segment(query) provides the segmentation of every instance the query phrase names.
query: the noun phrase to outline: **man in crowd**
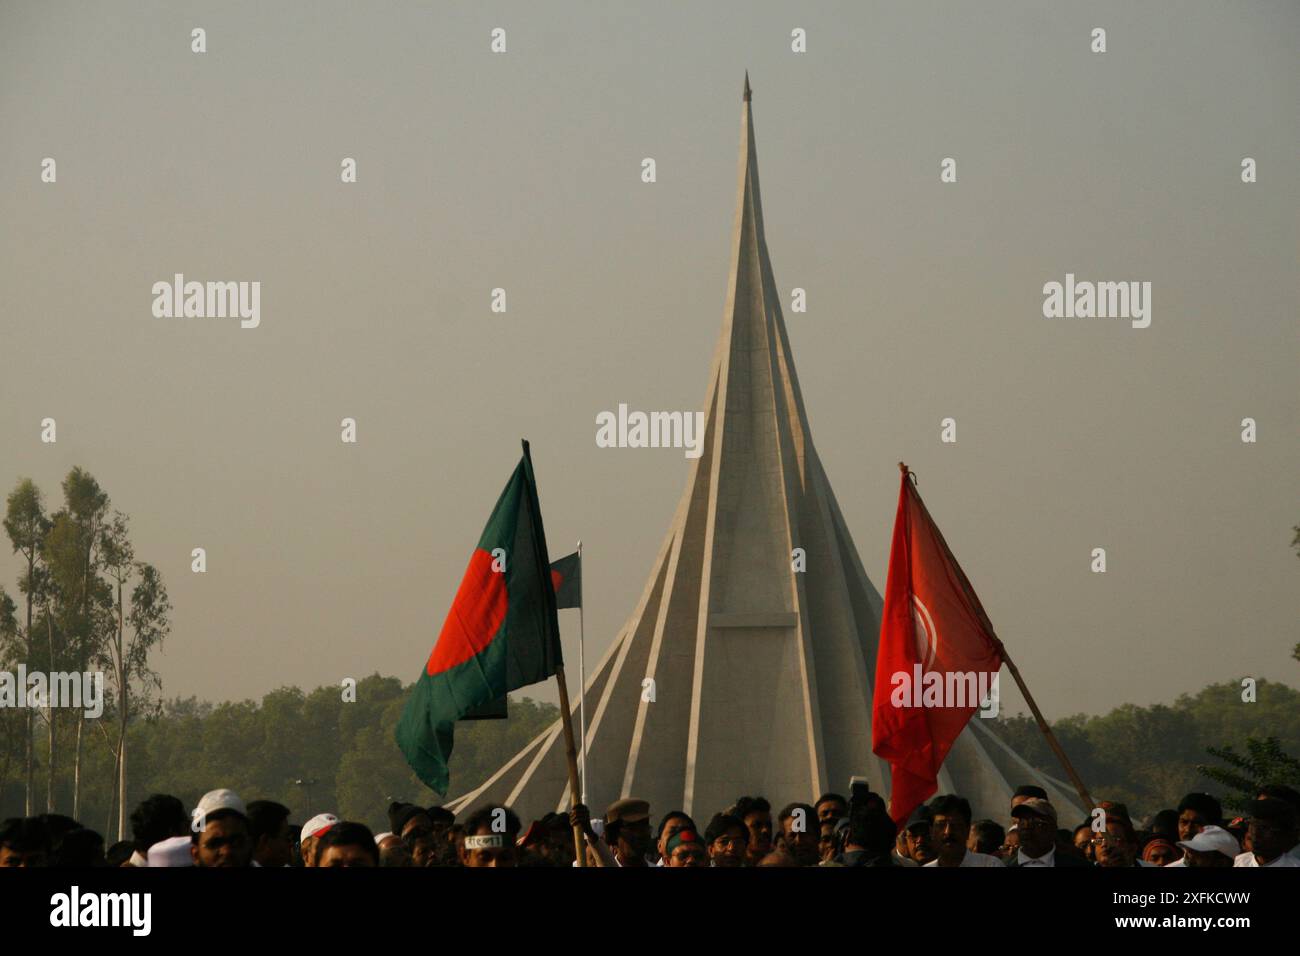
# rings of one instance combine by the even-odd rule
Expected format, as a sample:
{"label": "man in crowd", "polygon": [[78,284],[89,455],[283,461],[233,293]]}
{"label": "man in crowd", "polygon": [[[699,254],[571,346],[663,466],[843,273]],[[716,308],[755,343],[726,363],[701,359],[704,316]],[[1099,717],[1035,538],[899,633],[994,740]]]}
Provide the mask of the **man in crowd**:
{"label": "man in crowd", "polygon": [[[1289,804],[1296,812],[1300,819],[1300,792],[1288,786],[1277,784],[1270,784],[1261,788],[1257,796],[1258,800],[1274,799],[1281,800]],[[1288,852],[1300,863],[1300,841]]]}
{"label": "man in crowd", "polygon": [[1194,792],[1184,796],[1177,806],[1178,820],[1178,841],[1189,841],[1205,827],[1211,825],[1222,826],[1222,811],[1220,802],[1209,794]]}
{"label": "man in crowd", "polygon": [[892,853],[897,833],[897,827],[887,813],[876,807],[860,809],[838,825],[843,829],[844,850],[835,862],[847,867],[886,867],[899,866]]}
{"label": "man in crowd", "polygon": [[1034,799],[1048,800],[1048,796],[1044,788],[1034,785],[1020,785],[1013,793],[1010,806],[1012,819],[1016,821],[1015,809],[1027,800]]}
{"label": "man in crowd", "polygon": [[517,851],[516,846],[521,826],[519,818],[509,807],[490,805],[476,810],[466,821],[459,843],[458,852],[461,864],[466,867],[515,867],[517,863]]}
{"label": "man in crowd", "polygon": [[339,818],[331,813],[321,813],[310,819],[302,828],[300,835],[300,853],[302,861],[304,867],[315,867],[315,845],[317,840],[326,833],[328,829],[340,822]]}
{"label": "man in crowd", "polygon": [[[607,808],[604,833],[605,841],[612,851],[616,867],[640,867],[649,865],[646,858],[653,846],[652,832],[649,820],[649,805],[647,801],[634,798],[626,798],[615,802]],[[664,866],[668,865],[666,856]]]}
{"label": "man in crowd", "polygon": [[1183,858],[1165,865],[1169,867],[1220,868],[1232,867],[1237,856],[1240,852],[1240,846],[1235,837],[1225,829],[1217,825],[1207,824],[1188,840],[1179,841],[1178,846],[1183,849]]}
{"label": "man in crowd", "polygon": [[676,868],[694,868],[705,867],[709,865],[704,843],[693,829],[677,831],[669,840],[666,847],[668,855],[665,867]]}
{"label": "man in crowd", "polygon": [[1297,809],[1285,800],[1276,798],[1257,799],[1251,806],[1247,834],[1251,849],[1236,856],[1234,867],[1300,867],[1300,860],[1290,852],[1297,842]]}
{"label": "man in crowd", "polygon": [[135,848],[129,864],[134,867],[148,867],[147,855],[150,848],[161,841],[174,837],[188,837],[191,833],[189,817],[181,800],[173,796],[164,794],[154,794],[141,802],[131,814],[130,822]]}
{"label": "man in crowd", "polygon": [[973,822],[967,844],[967,849],[987,855],[996,856],[1005,841],[1005,830],[991,818]]}
{"label": "man in crowd", "polygon": [[705,842],[711,867],[739,867],[745,865],[749,831],[739,819],[725,814],[716,814],[705,831]]}
{"label": "man in crowd", "polygon": [[905,861],[910,861],[910,865],[921,866],[927,865],[937,858],[932,835],[932,821],[930,809],[923,804],[916,810],[899,836],[898,845],[899,856]]}
{"label": "man in crowd", "polygon": [[292,861],[292,840],[288,824],[289,808],[277,802],[268,800],[254,800],[247,805],[247,812],[250,835],[253,842],[253,858],[258,866],[280,868],[290,866]]}
{"label": "man in crowd", "polygon": [[253,848],[245,804],[239,796],[229,789],[218,789],[204,794],[194,811],[191,832],[191,854],[194,866],[205,868],[245,868],[252,864]]}
{"label": "man in crowd", "polygon": [[756,867],[772,849],[772,822],[769,803],[764,797],[740,797],[728,813],[742,821],[749,831],[749,839],[747,847],[747,864]]}
{"label": "man in crowd", "polygon": [[1075,866],[1092,866],[1088,862],[1071,855],[1057,854],[1056,847],[1057,812],[1051,803],[1043,798],[1026,796],[1013,806],[1012,815],[1016,822],[1015,832],[1017,837],[1018,847],[1008,858],[1005,865],[1010,866],[1060,867]]}
{"label": "man in crowd", "polygon": [[340,822],[332,827],[317,840],[315,848],[316,859],[315,866],[320,868],[343,867],[377,867],[379,863],[379,851],[372,833],[364,824],[352,822]]}
{"label": "man in crowd", "polygon": [[675,833],[685,829],[696,831],[697,827],[690,816],[679,810],[674,810],[665,815],[660,822],[656,842],[655,850],[659,858],[656,865],[661,867],[666,865],[668,855],[667,850],[667,842]]}
{"label": "man in crowd", "polygon": [[832,862],[839,852],[836,843],[836,828],[838,821],[825,820],[819,823],[820,833],[818,847],[820,865],[824,865]]}
{"label": "man in crowd", "polygon": [[785,852],[799,866],[816,866],[819,860],[818,847],[819,834],[815,807],[803,803],[792,803],[783,808],[778,815],[778,825],[780,832],[777,842],[777,847]]}
{"label": "man in crowd", "polygon": [[968,801],[957,795],[943,795],[932,800],[929,805],[931,820],[932,839],[937,848],[937,857],[921,865],[929,867],[1002,867],[1004,862],[994,856],[973,851],[967,848],[971,825],[971,809]]}
{"label": "man in crowd", "polygon": [[848,816],[848,800],[837,793],[826,793],[821,796],[814,805],[816,812],[816,818],[819,823],[829,822],[833,824],[839,820]]}
{"label": "man in crowd", "polygon": [[43,826],[35,818],[10,818],[0,825],[0,868],[23,868],[42,867],[48,865],[47,844],[47,835]]}
{"label": "man in crowd", "polygon": [[1104,812],[1105,829],[1093,834],[1092,843],[1096,866],[1108,868],[1123,868],[1143,865],[1137,858],[1140,847],[1125,804],[1104,801],[1098,805]]}

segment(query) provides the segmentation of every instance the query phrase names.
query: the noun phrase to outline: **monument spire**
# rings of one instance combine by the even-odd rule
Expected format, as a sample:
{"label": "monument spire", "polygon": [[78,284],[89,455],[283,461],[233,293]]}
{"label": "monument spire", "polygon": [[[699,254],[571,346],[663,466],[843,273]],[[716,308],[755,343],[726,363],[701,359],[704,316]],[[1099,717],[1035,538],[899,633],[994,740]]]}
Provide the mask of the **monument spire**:
{"label": "monument spire", "polygon": [[[871,752],[872,689],[882,598],[866,574],[812,440],[765,237],[749,83],[746,72],[729,274],[722,326],[714,354],[706,397],[703,443],[639,601],[605,656],[586,682],[588,795],[596,809],[627,795],[649,800],[655,813],[678,807],[705,819],[745,794],[763,794],[776,802],[811,801],[827,790],[845,792],[851,776],[865,776],[874,791],[888,794],[889,766]],[[1066,786],[1033,770],[975,719],[958,739],[940,773],[940,791],[966,795],[979,816],[1004,816],[1012,791],[1000,767],[1007,767],[1018,783],[1033,780],[1046,787],[1063,813],[1079,815]],[[511,805],[525,819],[567,807],[565,752],[558,720],[476,790],[448,805],[456,812],[491,800]],[[890,489],[881,489],[880,508],[889,508]]]}

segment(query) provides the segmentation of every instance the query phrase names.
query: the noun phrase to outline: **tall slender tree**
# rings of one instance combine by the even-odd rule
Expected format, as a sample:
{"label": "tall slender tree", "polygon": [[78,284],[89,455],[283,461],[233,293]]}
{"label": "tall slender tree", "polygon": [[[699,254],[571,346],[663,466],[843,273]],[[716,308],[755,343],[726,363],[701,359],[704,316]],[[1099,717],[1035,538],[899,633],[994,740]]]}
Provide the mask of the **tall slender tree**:
{"label": "tall slender tree", "polygon": [[[81,467],[73,467],[62,484],[66,506],[54,515],[53,524],[44,542],[44,550],[54,578],[57,592],[62,598],[61,618],[71,664],[78,672],[86,672],[92,659],[98,655],[105,637],[104,628],[109,620],[107,609],[112,606],[109,585],[98,575],[101,532],[108,512],[109,498],[92,476]],[[81,777],[85,719],[84,710],[77,710],[73,773],[72,817],[77,817],[80,811]]]}
{"label": "tall slender tree", "polygon": [[[21,479],[8,497],[4,526],[14,552],[20,554],[26,563],[26,575],[19,588],[26,598],[26,622],[22,634],[23,648],[22,663],[31,667],[34,653],[33,613],[41,542],[48,531],[50,522],[45,513],[40,492],[31,479]],[[25,815],[33,815],[34,731],[34,711],[27,707],[24,712],[23,750]]]}
{"label": "tall slender tree", "polygon": [[[101,530],[100,562],[114,590],[112,627],[106,647],[106,662],[113,671],[118,723],[116,745],[111,745],[115,759],[115,793],[117,839],[125,839],[127,795],[127,728],[137,697],[140,704],[146,703],[152,692],[161,688],[159,677],[148,665],[149,652],[161,642],[170,628],[169,615],[171,606],[159,573],[152,565],[134,560],[134,551],[129,539],[126,516],[116,510]],[[130,592],[130,612],[126,611],[126,588],[134,579],[135,583]],[[133,696],[133,683],[139,694]]]}

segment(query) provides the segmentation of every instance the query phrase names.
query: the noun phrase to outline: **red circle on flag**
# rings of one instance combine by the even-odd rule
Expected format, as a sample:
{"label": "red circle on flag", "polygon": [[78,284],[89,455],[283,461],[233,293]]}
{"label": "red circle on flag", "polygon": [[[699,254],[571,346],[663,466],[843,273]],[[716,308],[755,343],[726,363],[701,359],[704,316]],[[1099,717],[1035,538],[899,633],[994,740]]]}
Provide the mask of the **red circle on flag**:
{"label": "red circle on flag", "polygon": [[489,645],[500,629],[508,610],[508,597],[504,572],[493,571],[493,555],[480,548],[475,551],[428,661],[426,671],[431,676],[450,669],[474,657]]}

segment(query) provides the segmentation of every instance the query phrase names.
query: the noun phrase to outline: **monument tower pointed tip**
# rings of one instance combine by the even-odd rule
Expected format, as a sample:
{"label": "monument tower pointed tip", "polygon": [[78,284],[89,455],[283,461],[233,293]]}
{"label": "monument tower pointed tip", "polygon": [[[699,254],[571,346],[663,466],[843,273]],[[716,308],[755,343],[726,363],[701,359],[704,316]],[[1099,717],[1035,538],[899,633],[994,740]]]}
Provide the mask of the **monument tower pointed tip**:
{"label": "monument tower pointed tip", "polygon": [[745,75],[743,95],[743,102],[750,102],[752,98],[752,93],[749,81],[748,72],[746,69]]}

